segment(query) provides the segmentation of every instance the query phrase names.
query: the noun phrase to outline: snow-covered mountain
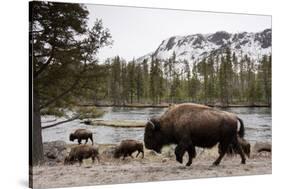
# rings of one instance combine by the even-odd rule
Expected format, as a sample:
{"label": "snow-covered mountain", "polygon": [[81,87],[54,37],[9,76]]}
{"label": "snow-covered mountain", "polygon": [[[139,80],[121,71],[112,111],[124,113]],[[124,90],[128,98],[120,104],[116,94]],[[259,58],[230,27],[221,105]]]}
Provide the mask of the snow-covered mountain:
{"label": "snow-covered mountain", "polygon": [[230,33],[223,31],[219,31],[215,33],[211,34],[198,34],[183,36],[174,36],[162,41],[162,42],[155,51],[141,57],[137,59],[137,62],[141,62],[145,59],[150,59],[152,54],[156,58],[163,60],[166,60],[172,56],[174,52],[176,55],[176,60],[180,62],[187,59],[189,63],[197,62],[208,56],[212,53],[219,54],[224,51],[226,47],[230,47],[231,51],[236,53],[239,60],[243,55],[248,55],[253,61],[257,62],[261,59],[263,55],[267,55],[271,54],[271,39],[272,33],[271,29],[267,29],[256,33],[250,32],[234,33]]}

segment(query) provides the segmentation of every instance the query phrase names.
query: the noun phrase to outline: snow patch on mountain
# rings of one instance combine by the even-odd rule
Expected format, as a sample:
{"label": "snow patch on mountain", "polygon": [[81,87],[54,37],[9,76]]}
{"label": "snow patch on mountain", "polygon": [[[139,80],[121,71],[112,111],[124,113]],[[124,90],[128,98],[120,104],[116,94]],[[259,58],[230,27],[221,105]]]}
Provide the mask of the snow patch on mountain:
{"label": "snow patch on mountain", "polygon": [[[230,33],[223,31],[219,31],[215,33],[211,34],[196,34],[184,36],[173,36],[169,38],[162,41],[162,42],[154,52],[148,54],[141,57],[137,59],[137,62],[141,62],[145,59],[149,59],[147,60],[150,61],[152,55],[160,60],[166,60],[172,57],[173,53],[177,54],[176,55],[176,61],[182,63],[185,59],[190,63],[198,62],[204,58],[208,57],[211,54],[221,54],[228,46],[233,53],[234,51],[239,60],[246,55],[252,60],[256,63],[261,59],[263,55],[271,55],[271,37],[272,33],[271,29],[266,29],[258,33],[248,32],[234,33]],[[181,69],[182,69],[183,65],[180,65]]]}

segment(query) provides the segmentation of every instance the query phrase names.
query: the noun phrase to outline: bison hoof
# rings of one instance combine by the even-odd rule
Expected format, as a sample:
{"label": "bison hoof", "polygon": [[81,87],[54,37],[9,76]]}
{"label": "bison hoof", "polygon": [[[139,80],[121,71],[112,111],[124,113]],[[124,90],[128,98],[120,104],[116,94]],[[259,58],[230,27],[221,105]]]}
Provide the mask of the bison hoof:
{"label": "bison hoof", "polygon": [[219,162],[215,162],[211,165],[216,166],[220,165],[219,164]]}
{"label": "bison hoof", "polygon": [[243,160],[242,159],[241,164],[246,164],[246,162],[247,161]]}
{"label": "bison hoof", "polygon": [[185,165],[188,166],[189,166],[193,163],[191,162],[189,162]]}
{"label": "bison hoof", "polygon": [[183,162],[183,160],[181,159],[176,159],[178,162],[182,164]]}

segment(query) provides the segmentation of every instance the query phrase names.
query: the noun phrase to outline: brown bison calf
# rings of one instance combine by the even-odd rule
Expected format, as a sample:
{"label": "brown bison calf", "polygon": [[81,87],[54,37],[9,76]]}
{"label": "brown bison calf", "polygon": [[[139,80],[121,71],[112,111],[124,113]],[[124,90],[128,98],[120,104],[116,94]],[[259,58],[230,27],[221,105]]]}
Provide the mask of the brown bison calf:
{"label": "brown bison calf", "polygon": [[[242,148],[243,152],[248,156],[249,159],[251,151],[251,146],[249,142],[246,140],[242,138],[238,137],[238,142]],[[235,153],[238,153],[237,147],[235,150]]]}
{"label": "brown bison calf", "polygon": [[[238,136],[237,138],[238,142],[240,145],[243,151],[248,158],[250,158],[251,146],[249,142],[245,139]],[[238,147],[233,144],[230,144],[226,152],[229,155],[239,154],[239,152]],[[221,153],[221,146],[219,146],[219,153]]]}
{"label": "brown bison calf", "polygon": [[143,143],[139,141],[133,140],[122,140],[120,144],[116,149],[114,153],[114,157],[116,158],[120,158],[122,155],[124,161],[125,157],[130,156],[133,158],[132,154],[136,151],[138,151],[138,152],[136,156],[137,158],[139,154],[142,153],[142,158],[144,158],[144,156]]}
{"label": "brown bison calf", "polygon": [[78,129],[73,133],[71,133],[69,137],[70,141],[75,141],[73,140],[77,139],[79,144],[81,144],[81,141],[84,140],[85,140],[85,145],[88,141],[89,138],[92,142],[92,146],[93,144],[93,133],[91,131],[84,129]]}
{"label": "brown bison calf", "polygon": [[96,157],[97,158],[99,162],[99,155],[98,148],[94,147],[95,146],[83,145],[79,145],[72,148],[69,154],[65,159],[64,164],[72,164],[78,161],[81,166],[83,159],[93,158],[92,159],[93,164],[94,162]]}

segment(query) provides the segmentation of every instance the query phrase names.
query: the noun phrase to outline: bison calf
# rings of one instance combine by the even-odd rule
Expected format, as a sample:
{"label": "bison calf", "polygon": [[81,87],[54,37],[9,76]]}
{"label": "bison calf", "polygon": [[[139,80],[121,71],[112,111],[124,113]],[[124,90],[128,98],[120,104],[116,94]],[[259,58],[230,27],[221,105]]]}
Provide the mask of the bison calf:
{"label": "bison calf", "polygon": [[89,138],[92,142],[92,146],[93,144],[93,133],[91,131],[84,129],[78,129],[73,133],[71,133],[69,137],[70,141],[75,141],[73,140],[77,139],[79,144],[81,144],[81,141],[84,140],[85,140],[85,145],[88,141]]}
{"label": "bison calf", "polygon": [[144,158],[144,156],[143,143],[139,141],[133,140],[122,140],[120,144],[116,149],[114,153],[114,157],[116,158],[120,158],[122,155],[124,161],[125,157],[130,156],[133,158],[132,154],[136,151],[138,151],[138,152],[136,156],[137,158],[139,154],[142,153],[142,158]]}
{"label": "bison calf", "polygon": [[[242,149],[244,152],[248,157],[249,158],[250,158],[251,148],[251,147],[250,143],[246,140],[242,138],[240,138],[239,136],[238,141],[240,144],[242,148]],[[237,154],[237,151],[236,152]]]}
{"label": "bison calf", "polygon": [[[245,139],[238,136],[237,139],[237,140],[241,147],[243,151],[248,158],[250,158],[251,146],[249,142]],[[239,150],[238,147],[233,144],[230,144],[226,152],[229,155],[239,154]],[[219,153],[221,153],[221,148],[219,145]]]}
{"label": "bison calf", "polygon": [[79,161],[80,166],[81,165],[84,158],[85,159],[92,158],[92,162],[94,163],[96,157],[97,158],[99,162],[99,155],[98,148],[94,147],[95,146],[83,145],[79,145],[72,148],[69,154],[65,159],[64,164],[72,164],[76,162],[77,161]]}

